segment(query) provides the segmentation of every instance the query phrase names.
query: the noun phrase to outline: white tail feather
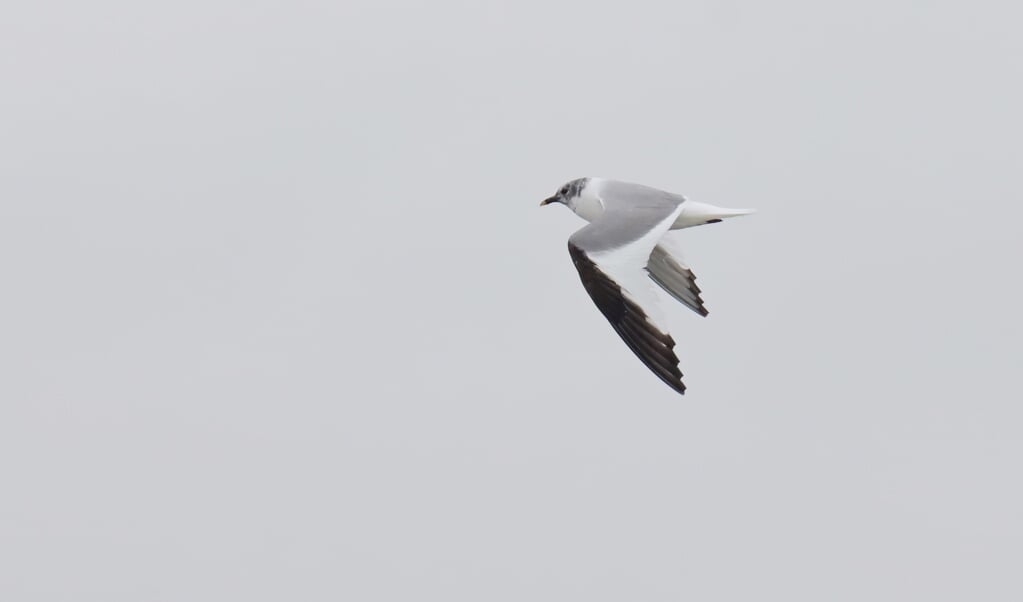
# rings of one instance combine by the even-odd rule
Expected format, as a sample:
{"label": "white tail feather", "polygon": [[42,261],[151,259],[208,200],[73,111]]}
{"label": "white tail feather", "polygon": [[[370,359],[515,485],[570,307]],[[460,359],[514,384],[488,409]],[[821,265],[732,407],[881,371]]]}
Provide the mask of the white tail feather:
{"label": "white tail feather", "polygon": [[679,216],[671,227],[672,230],[712,223],[728,218],[750,214],[756,211],[752,209],[732,209],[719,207],[704,203],[687,200],[682,204],[682,210]]}

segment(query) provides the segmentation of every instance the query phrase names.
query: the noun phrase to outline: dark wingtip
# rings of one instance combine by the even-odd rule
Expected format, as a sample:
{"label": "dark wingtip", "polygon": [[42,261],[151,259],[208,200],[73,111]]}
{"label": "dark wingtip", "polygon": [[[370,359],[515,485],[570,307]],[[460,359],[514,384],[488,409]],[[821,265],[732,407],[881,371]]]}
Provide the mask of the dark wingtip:
{"label": "dark wingtip", "polygon": [[686,388],[682,381],[683,375],[678,367],[679,361],[674,352],[675,342],[671,335],[656,328],[651,325],[643,308],[624,295],[621,286],[600,269],[582,250],[570,241],[569,246],[570,255],[579,273],[584,287],[600,311],[625,343],[650,371],[673,390],[683,396]]}

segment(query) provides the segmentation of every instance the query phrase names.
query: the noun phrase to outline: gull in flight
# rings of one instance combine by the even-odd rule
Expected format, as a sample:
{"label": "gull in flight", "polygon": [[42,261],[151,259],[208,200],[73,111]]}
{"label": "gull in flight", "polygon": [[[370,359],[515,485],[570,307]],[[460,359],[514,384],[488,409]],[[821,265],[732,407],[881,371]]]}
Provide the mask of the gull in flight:
{"label": "gull in flight", "polygon": [[626,344],[652,372],[680,395],[686,390],[674,350],[675,343],[656,314],[657,296],[652,285],[656,283],[666,293],[701,316],[707,315],[693,272],[677,257],[670,253],[663,238],[668,231],[719,222],[726,218],[753,213],[748,209],[727,209],[689,200],[682,196],[637,184],[597,178],[582,178],[568,182],[553,196],[544,200],[540,206],[556,203],[564,204],[589,223],[569,238],[569,252],[585,289],[601,312]]}

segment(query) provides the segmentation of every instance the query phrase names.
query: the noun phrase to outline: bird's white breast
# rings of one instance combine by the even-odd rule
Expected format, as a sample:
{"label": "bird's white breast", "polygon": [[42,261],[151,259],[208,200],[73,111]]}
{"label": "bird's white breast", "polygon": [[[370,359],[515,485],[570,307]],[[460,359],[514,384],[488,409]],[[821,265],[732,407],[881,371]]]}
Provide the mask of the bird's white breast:
{"label": "bird's white breast", "polygon": [[591,222],[599,218],[602,214],[604,210],[604,205],[596,195],[592,193],[585,193],[576,198],[572,208],[574,212],[585,220]]}

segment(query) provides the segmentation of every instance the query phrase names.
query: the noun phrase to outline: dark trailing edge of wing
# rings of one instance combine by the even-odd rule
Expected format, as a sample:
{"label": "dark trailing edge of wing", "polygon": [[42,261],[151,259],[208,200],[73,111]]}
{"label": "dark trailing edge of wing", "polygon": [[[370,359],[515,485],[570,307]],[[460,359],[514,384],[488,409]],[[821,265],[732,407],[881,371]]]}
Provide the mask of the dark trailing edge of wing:
{"label": "dark trailing edge of wing", "polygon": [[626,344],[652,372],[676,392],[684,394],[686,388],[682,381],[682,374],[678,367],[678,359],[673,350],[675,343],[671,336],[656,329],[646,320],[647,316],[643,309],[624,294],[621,287],[597,266],[581,249],[570,242],[569,251],[585,289],[601,312]]}
{"label": "dark trailing edge of wing", "polygon": [[672,297],[698,314],[707,317],[708,312],[700,295],[701,290],[695,283],[696,277],[690,269],[676,261],[662,246],[656,245],[648,260],[646,268],[650,278]]}

